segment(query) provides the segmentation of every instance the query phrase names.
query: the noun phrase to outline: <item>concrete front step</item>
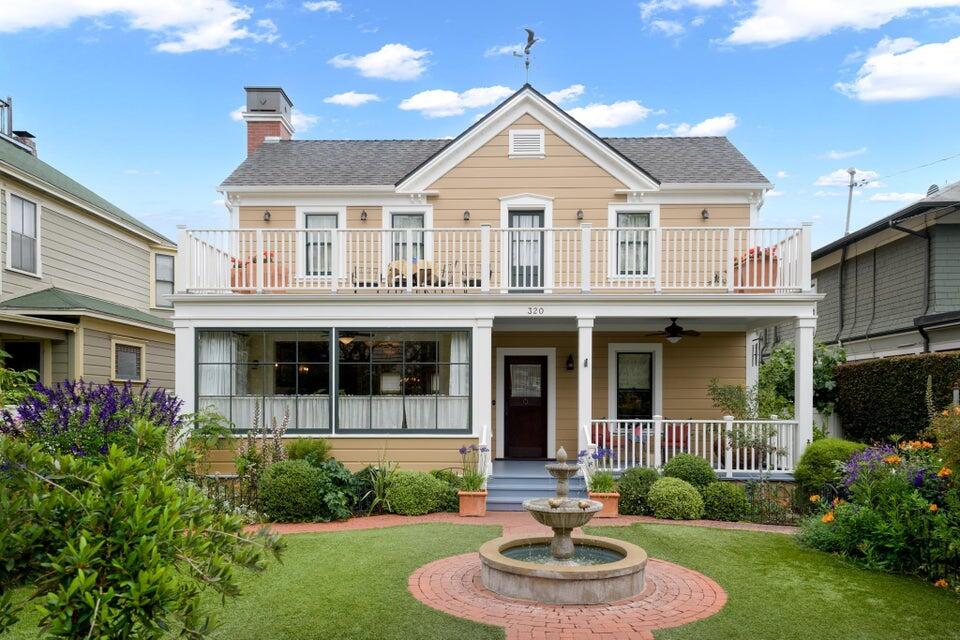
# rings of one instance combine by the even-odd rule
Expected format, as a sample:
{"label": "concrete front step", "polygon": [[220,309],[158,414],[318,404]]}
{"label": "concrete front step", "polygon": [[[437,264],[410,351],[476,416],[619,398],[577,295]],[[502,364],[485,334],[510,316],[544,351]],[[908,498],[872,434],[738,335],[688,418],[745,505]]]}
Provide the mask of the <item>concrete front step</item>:
{"label": "concrete front step", "polygon": [[[500,461],[494,461],[493,475],[488,479],[488,488],[487,508],[492,511],[522,511],[522,501],[532,498],[547,498],[555,496],[556,480],[549,475],[544,467],[546,461]],[[570,496],[578,498],[586,497],[585,485],[582,476],[570,478]]]}

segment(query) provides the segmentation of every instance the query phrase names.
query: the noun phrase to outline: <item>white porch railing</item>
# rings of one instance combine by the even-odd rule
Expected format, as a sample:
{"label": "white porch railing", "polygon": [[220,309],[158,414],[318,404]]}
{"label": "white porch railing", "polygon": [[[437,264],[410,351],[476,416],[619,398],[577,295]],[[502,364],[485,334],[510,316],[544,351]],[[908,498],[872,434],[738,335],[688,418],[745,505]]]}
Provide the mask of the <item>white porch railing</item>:
{"label": "white porch railing", "polygon": [[322,293],[411,291],[477,293],[493,291],[577,292],[630,290],[635,292],[690,291],[742,293],[783,293],[807,290],[810,282],[810,227],[790,228],[719,227],[593,228],[586,223],[578,228],[494,229],[486,225],[467,229],[299,229],[181,230],[177,291],[195,293],[317,292]]}
{"label": "white porch railing", "polygon": [[[789,420],[734,420],[731,416],[718,420],[672,420],[656,416],[650,420],[593,420],[585,435],[591,454],[600,448],[610,454],[597,460],[596,468],[617,471],[637,466],[660,468],[678,454],[685,453],[699,456],[707,460],[717,473],[729,477],[744,473],[793,473],[797,449],[797,422]],[[767,446],[761,450],[756,443],[765,441]]]}

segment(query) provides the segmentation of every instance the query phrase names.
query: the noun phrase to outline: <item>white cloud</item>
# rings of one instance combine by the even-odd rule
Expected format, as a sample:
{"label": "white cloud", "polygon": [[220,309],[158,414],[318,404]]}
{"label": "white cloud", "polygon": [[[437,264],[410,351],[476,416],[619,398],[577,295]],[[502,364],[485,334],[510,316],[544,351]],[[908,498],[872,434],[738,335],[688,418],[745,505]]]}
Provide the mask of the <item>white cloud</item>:
{"label": "white cloud", "polygon": [[914,10],[960,6],[960,0],[845,0],[841,2],[834,0],[757,0],[753,14],[743,20],[735,27],[725,41],[730,44],[759,44],[776,45],[798,40],[818,37],[840,29],[875,29]]}
{"label": "white cloud", "polygon": [[819,156],[822,158],[837,160],[857,156],[866,153],[867,147],[864,146],[856,149],[843,151],[835,150],[831,150]]}
{"label": "white cloud", "polygon": [[884,39],[868,54],[854,81],[847,83],[836,83],[835,87],[848,96],[864,101],[883,101],[914,100],[940,96],[960,96],[960,75],[957,71],[960,66],[960,36],[946,42],[921,45],[911,38]]}
{"label": "white cloud", "polygon": [[919,193],[905,192],[901,193],[895,192],[890,192],[888,193],[880,193],[874,194],[868,199],[872,201],[885,202],[913,202],[922,199],[926,195]]}
{"label": "white cloud", "polygon": [[546,97],[553,102],[559,104],[573,100],[579,97],[584,93],[585,89],[584,85],[580,84],[574,84],[563,89],[546,93]]}
{"label": "white cloud", "polygon": [[259,20],[252,29],[248,22],[254,12],[251,8],[236,4],[234,0],[49,0],[34,2],[7,2],[0,14],[0,32],[14,32],[31,28],[64,28],[79,19],[101,20],[110,16],[122,16],[131,28],[142,30],[158,35],[161,40],[155,47],[158,52],[183,53],[204,50],[214,50],[234,46],[237,41],[274,42],[278,37],[276,25],[271,20]]}
{"label": "white cloud", "polygon": [[453,116],[463,114],[467,109],[471,109],[489,106],[503,99],[512,94],[513,90],[507,87],[498,86],[472,88],[460,93],[454,91],[437,89],[420,92],[402,101],[398,107],[403,110],[420,111],[424,116],[432,118]]}
{"label": "white cloud", "polygon": [[345,54],[338,55],[328,61],[332,65],[339,68],[356,68],[363,77],[380,78],[399,81],[406,80],[413,80],[418,78],[425,72],[427,57],[432,53],[428,50],[415,50],[403,44],[393,43],[385,45],[377,51],[360,56],[353,56]]}
{"label": "white cloud", "polygon": [[784,191],[780,191],[772,189],[765,193],[765,197],[779,197],[784,195],[785,193]]}
{"label": "white cloud", "polygon": [[781,170],[776,172],[776,177],[779,178],[787,178],[789,177],[789,173],[785,170]]}
{"label": "white cloud", "polygon": [[229,113],[230,118],[234,121],[238,122],[243,120],[243,115],[245,111],[245,107],[246,106],[242,105],[237,108]]}
{"label": "white cloud", "polygon": [[640,3],[641,17],[645,20],[658,13],[669,11],[677,11],[687,7],[692,7],[700,9],[709,9],[725,5],[727,0],[651,0],[649,1]]}
{"label": "white cloud", "polygon": [[291,109],[291,123],[294,129],[299,132],[306,131],[313,127],[320,120],[319,116],[305,113],[295,108]]}
{"label": "white cloud", "polygon": [[736,127],[738,120],[734,114],[727,113],[723,115],[710,118],[694,125],[686,123],[681,123],[675,126],[673,130],[674,135],[687,137],[700,136],[723,136]]}
{"label": "white cloud", "polygon": [[334,0],[322,0],[320,1],[313,1],[303,2],[303,8],[309,11],[321,11],[329,13],[342,12],[342,5],[338,2]]}
{"label": "white cloud", "polygon": [[658,123],[656,126],[656,130],[661,131],[665,131],[670,129],[671,125],[667,123]]}
{"label": "white cloud", "polygon": [[[814,183],[817,186],[848,186],[850,178],[848,171],[845,169],[838,169],[830,173],[818,177]],[[884,185],[877,180],[878,174],[876,171],[857,169],[854,177],[857,183],[867,181],[862,186],[869,188],[877,188]]]}
{"label": "white cloud", "polygon": [[569,109],[568,113],[588,128],[614,128],[630,124],[645,119],[652,111],[634,99],[627,101],[620,101],[609,104],[594,103],[586,106]]}
{"label": "white cloud", "polygon": [[511,55],[515,52],[521,52],[526,44],[524,43],[514,43],[516,44],[498,45],[492,46],[487,49],[484,54],[485,57],[492,57],[502,55]]}
{"label": "white cloud", "polygon": [[323,99],[325,103],[353,107],[362,105],[371,102],[381,101],[380,97],[375,94],[367,93],[360,93],[352,91],[333,95]]}
{"label": "white cloud", "polygon": [[672,20],[658,19],[650,22],[650,27],[655,30],[660,32],[664,35],[670,37],[675,37],[683,34],[685,30],[684,26],[678,22]]}

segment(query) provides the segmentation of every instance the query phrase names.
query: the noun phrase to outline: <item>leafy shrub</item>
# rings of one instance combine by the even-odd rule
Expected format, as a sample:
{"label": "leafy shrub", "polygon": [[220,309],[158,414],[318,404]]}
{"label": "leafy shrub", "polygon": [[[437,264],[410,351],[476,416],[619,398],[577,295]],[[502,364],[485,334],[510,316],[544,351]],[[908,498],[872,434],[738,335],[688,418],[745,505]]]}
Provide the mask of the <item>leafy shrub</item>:
{"label": "leafy shrub", "polygon": [[437,469],[430,472],[431,475],[444,483],[446,487],[441,506],[439,510],[447,512],[457,512],[459,509],[459,498],[458,493],[462,484],[462,479],[450,469]]}
{"label": "leafy shrub", "polygon": [[704,515],[707,519],[726,521],[742,521],[746,516],[750,505],[743,487],[732,482],[717,481],[707,486],[703,491]]}
{"label": "leafy shrub", "polygon": [[381,513],[391,511],[389,496],[390,489],[398,472],[396,464],[382,459],[375,465],[370,465],[355,474],[360,486],[360,498],[356,510],[368,513],[376,512]]}
{"label": "leafy shrub", "polygon": [[323,438],[298,438],[287,440],[285,444],[288,459],[293,460],[307,459],[312,464],[317,465],[325,461],[330,458],[330,446],[328,441]]}
{"label": "leafy shrub", "polygon": [[678,478],[689,483],[698,489],[702,489],[718,479],[715,472],[708,461],[702,457],[690,454],[679,454],[671,458],[663,467],[663,476]]}
{"label": "leafy shrub", "polygon": [[926,432],[927,436],[935,439],[944,458],[945,463],[954,469],[960,471],[960,405],[953,405],[938,413],[934,412]]}
{"label": "leafy shrub", "polygon": [[168,431],[178,430],[180,423],[179,412],[183,402],[161,389],[151,390],[147,384],[136,392],[129,382],[123,385],[86,383],[82,381],[64,382],[50,388],[40,385],[18,405],[15,412],[4,411],[0,429],[0,433],[24,439],[28,442],[40,444],[42,450],[51,454],[69,453],[80,456],[101,456],[106,454],[111,445],[118,445],[130,451],[136,448],[136,437],[131,427],[137,419],[144,419]]}
{"label": "leafy shrub", "polygon": [[[761,365],[758,372],[758,386],[770,390],[775,397],[785,399],[788,404],[782,409],[769,412],[782,416],[793,415],[794,389],[794,366],[795,350],[792,342],[783,342],[776,346],[770,355]],[[818,343],[814,345],[813,396],[814,408],[824,416],[834,413],[837,397],[837,384],[836,379],[837,367],[846,361],[845,351],[840,347]]]}
{"label": "leafy shrub", "polygon": [[934,408],[938,410],[948,406],[952,400],[950,386],[960,378],[960,352],[945,352],[894,357],[847,363],[840,366],[837,373],[837,411],[841,418],[845,435],[852,439],[867,442],[882,442],[894,435],[909,439],[916,437],[928,427],[929,415],[925,395],[928,376],[930,377]]}
{"label": "leafy shrub", "polygon": [[943,586],[960,587],[960,491],[949,468],[944,466],[940,452],[929,442],[911,441],[898,446],[884,445],[868,448],[854,455],[846,466],[840,482],[846,496],[829,501],[812,496],[818,511],[803,522],[800,541],[811,547],[840,554],[872,569],[917,575]]}
{"label": "leafy shrub", "polygon": [[342,520],[350,517],[360,500],[360,495],[363,488],[361,482],[340,462],[332,458],[316,464],[311,459],[314,454],[310,453],[305,461],[321,471],[320,489],[323,496],[324,510],[321,514],[321,520]]}
{"label": "leafy shrub", "polygon": [[[0,437],[0,559],[0,618],[0,633],[16,620],[20,609],[37,601],[43,604],[39,623],[45,637],[78,638],[206,638],[212,629],[209,590],[230,598],[240,593],[236,569],[264,570],[267,552],[280,553],[283,541],[263,530],[257,535],[246,534],[241,518],[217,511],[198,488],[179,479],[173,456],[157,452],[156,443],[164,441],[164,430],[141,420],[135,426],[136,441],[145,447],[128,451],[115,444],[101,457],[45,453],[43,443],[29,444],[19,439]],[[10,594],[18,585],[28,587],[30,594],[15,604]]]}
{"label": "leafy shrub", "polygon": [[651,515],[652,511],[647,500],[650,487],[661,477],[656,469],[643,467],[632,467],[623,472],[619,480],[618,485],[620,496],[619,511],[624,515]]}
{"label": "leafy shrub", "polygon": [[647,499],[655,517],[662,518],[680,520],[699,518],[703,516],[704,502],[696,488],[688,482],[676,477],[665,477],[654,482],[649,491]]}
{"label": "leafy shrub", "polygon": [[448,485],[427,472],[397,471],[387,494],[392,512],[402,515],[422,515],[440,510],[443,506],[445,496],[448,492]]}
{"label": "leafy shrub", "polygon": [[4,364],[11,355],[0,348],[0,405],[19,405],[28,396],[32,393],[38,377],[38,372],[32,369],[21,371],[7,368]]}
{"label": "leafy shrub", "polygon": [[589,491],[593,493],[612,493],[616,491],[617,484],[612,472],[608,471],[596,471],[590,476]]}
{"label": "leafy shrub", "polygon": [[800,497],[804,500],[812,494],[824,495],[828,494],[832,497],[835,493],[835,487],[840,479],[841,473],[837,466],[846,463],[852,455],[864,449],[867,445],[837,438],[824,438],[813,442],[807,446],[796,467],[794,475]]}
{"label": "leafy shrub", "polygon": [[310,521],[319,519],[324,507],[321,485],[321,471],[303,460],[278,462],[267,468],[259,482],[259,497],[261,510],[270,518],[277,521]]}

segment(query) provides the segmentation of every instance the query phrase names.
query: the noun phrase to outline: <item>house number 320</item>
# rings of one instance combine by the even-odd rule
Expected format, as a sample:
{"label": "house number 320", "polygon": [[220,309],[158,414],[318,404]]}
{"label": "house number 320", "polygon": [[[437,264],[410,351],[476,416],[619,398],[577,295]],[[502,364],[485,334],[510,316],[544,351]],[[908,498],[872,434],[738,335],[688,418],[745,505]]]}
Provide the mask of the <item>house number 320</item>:
{"label": "house number 320", "polygon": [[543,315],[544,313],[544,307],[528,307],[528,315]]}

